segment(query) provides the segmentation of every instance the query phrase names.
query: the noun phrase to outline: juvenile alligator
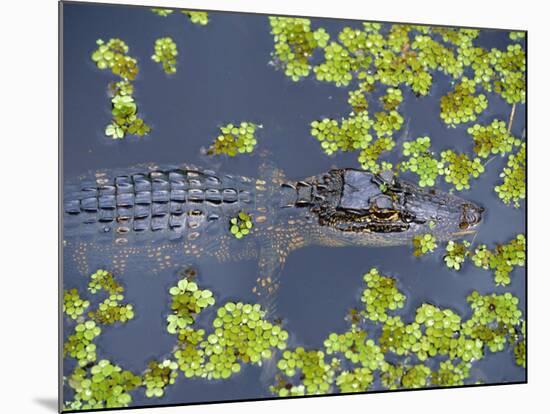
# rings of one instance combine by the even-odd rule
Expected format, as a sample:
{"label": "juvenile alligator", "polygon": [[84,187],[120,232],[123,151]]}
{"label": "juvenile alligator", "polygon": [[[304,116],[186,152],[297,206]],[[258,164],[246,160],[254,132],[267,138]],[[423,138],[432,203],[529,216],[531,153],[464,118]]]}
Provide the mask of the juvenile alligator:
{"label": "juvenile alligator", "polygon": [[[436,190],[425,190],[389,174],[376,175],[353,169],[333,169],[323,174],[298,181],[288,181],[279,170],[263,167],[260,179],[217,174],[213,171],[181,166],[101,173],[65,187],[64,212],[64,244],[71,251],[80,271],[87,275],[90,260],[122,273],[130,257],[151,260],[156,271],[179,265],[186,256],[196,259],[202,256],[211,256],[220,261],[259,258],[259,275],[255,293],[266,295],[277,289],[279,274],[290,251],[309,245],[338,246],[387,246],[408,244],[416,234],[433,233],[441,242],[473,233],[481,220],[483,209],[457,196]],[[253,226],[248,237],[238,240],[229,232],[230,221],[240,210],[251,214]]]}

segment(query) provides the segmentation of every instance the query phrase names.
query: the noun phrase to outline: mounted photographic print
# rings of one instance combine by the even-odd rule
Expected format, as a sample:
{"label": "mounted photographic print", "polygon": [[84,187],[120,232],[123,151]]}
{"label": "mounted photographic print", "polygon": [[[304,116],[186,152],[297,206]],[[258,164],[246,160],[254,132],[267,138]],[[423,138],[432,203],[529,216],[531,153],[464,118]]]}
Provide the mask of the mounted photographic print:
{"label": "mounted photographic print", "polygon": [[526,382],[526,31],[413,24],[71,2],[60,5],[61,260],[60,279],[60,409],[65,412],[362,393]]}

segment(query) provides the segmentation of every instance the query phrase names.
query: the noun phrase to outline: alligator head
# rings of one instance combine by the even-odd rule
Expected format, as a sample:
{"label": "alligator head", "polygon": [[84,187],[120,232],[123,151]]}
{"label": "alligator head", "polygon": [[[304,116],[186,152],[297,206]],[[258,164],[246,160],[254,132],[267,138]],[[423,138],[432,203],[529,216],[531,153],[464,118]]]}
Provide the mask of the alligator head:
{"label": "alligator head", "polygon": [[[295,206],[308,208],[318,219],[319,225],[341,233],[341,238],[352,244],[360,245],[372,243],[373,238],[379,242],[385,238],[386,242],[376,244],[406,244],[417,234],[431,233],[439,240],[444,241],[475,233],[482,219],[483,208],[455,195],[432,189],[423,189],[409,182],[397,178],[390,172],[378,174],[352,169],[335,169],[327,173],[295,184],[296,195]],[[330,234],[335,238],[335,231]]]}

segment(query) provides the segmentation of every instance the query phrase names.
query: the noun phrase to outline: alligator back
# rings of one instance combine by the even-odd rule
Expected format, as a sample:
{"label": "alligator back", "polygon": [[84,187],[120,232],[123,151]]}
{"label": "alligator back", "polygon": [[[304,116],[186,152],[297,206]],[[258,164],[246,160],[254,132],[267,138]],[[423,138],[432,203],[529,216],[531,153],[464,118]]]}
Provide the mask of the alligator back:
{"label": "alligator back", "polygon": [[226,218],[236,215],[238,211],[251,209],[255,204],[255,191],[254,180],[246,177],[217,174],[213,171],[184,166],[169,166],[161,168],[151,166],[134,168],[123,171],[113,171],[99,172],[65,185],[64,210],[64,239],[93,238],[114,241],[119,243],[134,242],[149,242],[153,240],[175,240],[183,238],[197,239],[202,233],[218,233],[226,228]]}

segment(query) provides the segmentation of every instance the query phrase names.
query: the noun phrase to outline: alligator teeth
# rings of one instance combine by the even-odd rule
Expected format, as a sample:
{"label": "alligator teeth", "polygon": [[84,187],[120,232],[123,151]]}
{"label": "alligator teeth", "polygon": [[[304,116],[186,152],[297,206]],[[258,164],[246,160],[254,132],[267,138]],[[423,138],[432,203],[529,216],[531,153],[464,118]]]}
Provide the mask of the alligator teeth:
{"label": "alligator teeth", "polygon": [[284,183],[280,186],[284,187],[289,188],[296,190],[296,187],[293,185],[288,183]]}

